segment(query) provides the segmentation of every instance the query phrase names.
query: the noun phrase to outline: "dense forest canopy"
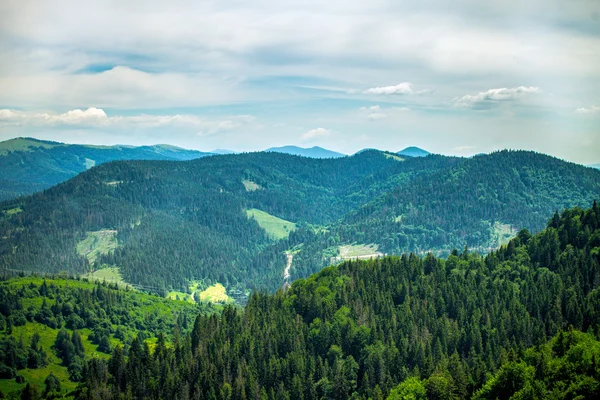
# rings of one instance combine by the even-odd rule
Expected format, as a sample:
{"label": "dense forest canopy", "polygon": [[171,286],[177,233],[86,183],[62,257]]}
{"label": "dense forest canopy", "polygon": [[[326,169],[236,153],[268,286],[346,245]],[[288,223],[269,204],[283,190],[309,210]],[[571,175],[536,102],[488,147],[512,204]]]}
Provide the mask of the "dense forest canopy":
{"label": "dense forest canopy", "polygon": [[211,154],[166,145],[144,146],[105,146],[75,145],[29,138],[16,138],[0,143],[0,201],[7,200],[40,191],[62,182],[96,165],[116,160],[189,160],[206,156]]}
{"label": "dense forest canopy", "polygon": [[[453,252],[445,261],[430,254],[422,258],[411,254],[366,261],[352,261],[329,267],[274,294],[257,291],[250,298],[244,310],[227,305],[220,314],[200,312],[187,334],[158,339],[152,349],[138,338],[132,338],[125,348],[115,346],[108,360],[97,357],[87,359],[72,395],[79,399],[412,399],[592,399],[600,397],[600,208],[595,202],[590,209],[573,208],[553,216],[545,230],[535,235],[524,229],[509,243],[483,257],[467,250]],[[29,385],[23,391],[42,391]],[[43,287],[31,288],[41,295]],[[58,343],[66,341],[63,333]]]}
{"label": "dense forest canopy", "polygon": [[[343,256],[343,246],[351,256],[356,248],[367,249],[362,253],[399,254],[406,252],[448,254],[451,249],[464,247],[483,252],[498,246],[524,227],[534,232],[543,228],[547,216],[566,207],[584,206],[600,196],[600,172],[533,152],[505,151],[465,159],[431,155],[414,159],[369,149],[354,156],[335,159],[312,159],[275,153],[255,153],[207,157],[187,162],[151,161],[111,162],[91,169],[66,182],[40,193],[0,204],[0,267],[7,270],[82,273],[110,267],[116,268],[126,282],[144,285],[161,294],[171,289],[189,292],[190,282],[200,280],[206,285],[222,283],[229,292],[246,293],[253,288],[275,290],[282,285],[288,254],[294,256],[289,271],[293,279],[310,275]],[[115,236],[111,243],[102,242],[109,234]]]}

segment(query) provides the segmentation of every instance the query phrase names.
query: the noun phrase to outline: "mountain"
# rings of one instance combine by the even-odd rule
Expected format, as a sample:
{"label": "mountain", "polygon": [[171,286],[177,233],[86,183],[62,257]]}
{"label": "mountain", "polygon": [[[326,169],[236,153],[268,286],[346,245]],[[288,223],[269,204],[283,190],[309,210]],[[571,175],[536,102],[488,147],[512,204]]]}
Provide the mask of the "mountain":
{"label": "mountain", "polygon": [[251,153],[203,158],[185,162],[155,161],[121,161],[100,165],[41,193],[0,204],[0,269],[82,274],[92,271],[115,271],[122,280],[161,293],[173,290],[189,293],[200,283],[205,286],[221,284],[230,296],[243,303],[250,288],[264,288],[274,291],[290,279],[305,277],[332,263],[359,257],[366,258],[406,252],[448,254],[454,248],[485,252],[507,242],[521,228],[540,231],[553,211],[589,204],[600,196],[600,171],[532,152],[504,151],[467,159],[435,155],[403,159],[394,154],[370,150],[339,159],[315,159],[270,152]]}
{"label": "mountain", "polygon": [[[288,290],[271,294],[255,291],[243,311],[228,305],[220,315],[198,315],[190,334],[168,345],[159,339],[152,353],[136,339],[131,341],[126,359],[121,349],[115,350],[108,361],[94,356],[87,363],[75,398],[121,399],[124,392],[137,399],[176,399],[193,398],[238,399],[248,398],[279,399],[389,399],[595,399],[600,395],[600,342],[596,333],[600,318],[600,299],[598,251],[600,243],[600,209],[595,202],[591,210],[571,209],[553,217],[546,229],[534,236],[524,229],[508,244],[484,257],[468,251],[452,253],[446,261],[427,254],[423,259],[412,254],[367,261],[350,261],[294,282]],[[31,296],[41,291],[34,285]]]}
{"label": "mountain", "polygon": [[273,152],[289,154],[312,158],[337,158],[344,157],[347,155],[329,150],[316,146],[309,148],[304,148],[296,146],[284,146],[282,147],[273,147],[264,151],[267,152]]}
{"label": "mountain", "polygon": [[[66,182],[40,193],[0,205],[0,237],[7,237],[0,241],[0,268],[58,272],[64,270],[80,274],[90,270],[116,266],[125,281],[152,287],[159,292],[171,289],[187,291],[193,281],[202,280],[208,284],[219,282],[229,290],[244,292],[254,286],[277,288],[282,284],[282,272],[286,264],[284,251],[302,243],[320,239],[313,226],[328,226],[371,199],[391,190],[410,177],[431,172],[455,161],[451,158],[437,158],[426,165],[400,162],[379,152],[365,152],[358,156],[335,159],[313,159],[277,153],[260,152],[216,157],[207,157],[187,162],[135,161],[107,163],[91,169]],[[278,240],[282,232],[288,239]]]}
{"label": "mountain", "polygon": [[425,157],[431,153],[428,152],[420,148],[412,146],[413,147],[408,147],[396,153],[403,156],[414,157]]}
{"label": "mountain", "polygon": [[235,154],[236,152],[231,150],[225,149],[216,149],[209,152],[212,154],[226,155],[229,154]]}
{"label": "mountain", "polygon": [[28,138],[16,138],[0,143],[0,201],[9,199],[43,190],[64,181],[93,166],[116,160],[189,160],[206,156],[211,154],[192,150],[188,150],[168,145],[141,146],[137,147],[129,146],[106,146],[74,145]]}
{"label": "mountain", "polygon": [[590,167],[598,169],[600,169],[600,164],[592,164],[594,165],[590,165]]}
{"label": "mountain", "polygon": [[[383,252],[396,253],[404,251],[428,252],[443,249],[461,248],[467,245],[474,248],[481,247],[486,251],[503,243],[503,237],[509,237],[522,227],[535,231],[542,229],[548,216],[554,211],[569,207],[588,204],[600,197],[599,175],[597,171],[534,152],[520,151],[502,151],[461,160],[450,167],[414,180],[408,185],[402,185],[347,216],[339,225],[337,233],[343,241],[360,235],[364,243],[379,243]],[[556,174],[560,174],[560,179],[556,180]]]}

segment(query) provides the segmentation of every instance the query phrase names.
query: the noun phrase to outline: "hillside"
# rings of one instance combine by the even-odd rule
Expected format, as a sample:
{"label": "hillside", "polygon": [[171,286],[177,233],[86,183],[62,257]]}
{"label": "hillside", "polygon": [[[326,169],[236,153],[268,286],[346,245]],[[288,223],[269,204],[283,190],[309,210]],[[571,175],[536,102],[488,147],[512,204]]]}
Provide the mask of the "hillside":
{"label": "hillside", "polygon": [[306,157],[315,158],[337,158],[344,157],[347,155],[337,152],[333,151],[316,146],[309,148],[304,148],[296,146],[284,146],[282,147],[273,147],[265,150],[265,152],[274,152],[295,155]]}
{"label": "hillside", "polygon": [[521,228],[539,231],[554,211],[590,203],[600,196],[600,172],[532,152],[500,152],[468,159],[437,156],[401,158],[395,154],[370,150],[339,159],[316,159],[266,152],[203,158],[187,162],[149,161],[114,162],[95,167],[62,184],[33,196],[0,204],[0,269],[76,273],[109,277],[112,281],[138,284],[157,293],[203,291],[216,284],[222,284],[230,295],[243,303],[251,288],[275,290],[282,285],[289,254],[294,258],[289,270],[292,279],[306,276],[340,260],[409,252],[447,254],[455,247],[486,251],[507,242]]}
{"label": "hillside", "polygon": [[[255,285],[277,288],[281,284],[285,258],[284,251],[316,237],[313,225],[326,226],[340,219],[350,211],[418,175],[428,174],[456,160],[448,158],[433,160],[425,167],[421,163],[401,162],[377,152],[367,152],[357,156],[333,160],[319,160],[274,153],[257,153],[204,158],[184,163],[136,161],[105,164],[85,172],[67,182],[31,197],[2,204],[3,216],[0,220],[0,265],[4,268],[58,272],[64,270],[81,274],[96,269],[117,266],[125,281],[153,287],[161,291],[187,289],[191,280],[202,280],[206,286],[219,282],[228,288],[244,292]],[[289,232],[289,240],[277,241],[277,234],[246,214],[251,209],[260,210],[263,222],[267,215],[279,218],[270,221],[288,221],[290,230],[294,223],[298,229]],[[93,253],[93,260],[78,251],[90,235],[101,236],[111,231],[117,241],[107,246],[100,240],[96,242],[103,250]]]}
{"label": "hillside", "polygon": [[116,160],[190,160],[211,154],[166,145],[144,146],[137,147],[129,146],[102,146],[74,145],[40,140],[29,138],[18,138],[0,142],[0,201],[6,200],[40,191],[64,181],[96,165]]}
{"label": "hillside", "polygon": [[46,378],[51,375],[58,379],[63,394],[74,389],[84,373],[85,361],[90,358],[108,359],[113,350],[119,346],[129,347],[133,339],[137,338],[151,349],[157,346],[157,341],[176,342],[180,336],[189,332],[198,313],[214,313],[218,309],[207,305],[200,305],[179,301],[173,301],[129,290],[119,290],[113,285],[59,278],[23,277],[0,282],[0,390],[6,394],[23,389],[28,383],[43,389]]}
{"label": "hillside", "polygon": [[243,312],[227,306],[220,316],[199,316],[188,339],[173,347],[156,348],[153,357],[143,357],[132,347],[128,361],[118,354],[109,361],[91,360],[82,386],[78,390],[78,398],[119,398],[117,393],[131,393],[134,398],[188,398],[241,399],[247,398],[278,399],[508,399],[527,398],[595,399],[600,395],[600,343],[596,332],[600,317],[600,209],[595,202],[591,210],[572,209],[555,216],[545,230],[534,236],[524,229],[508,244],[484,257],[466,251],[450,255],[446,261],[429,254],[424,258],[407,255],[376,260],[347,262],[293,283],[289,290],[270,295],[256,291]]}
{"label": "hillside", "polygon": [[425,157],[430,154],[432,154],[427,151],[417,147],[412,146],[404,149],[396,153],[402,156],[415,157]]}
{"label": "hillside", "polygon": [[503,151],[462,160],[447,168],[413,181],[408,185],[400,186],[349,215],[339,225],[339,234],[345,241],[356,240],[365,243],[373,242],[380,244],[384,252],[395,253],[406,251],[426,252],[444,249],[462,248],[466,245],[473,248],[482,247],[486,251],[499,246],[503,232],[513,236],[520,227],[538,231],[545,226],[546,218],[556,210],[588,204],[600,197],[600,184],[597,171],[537,153],[522,151]]}

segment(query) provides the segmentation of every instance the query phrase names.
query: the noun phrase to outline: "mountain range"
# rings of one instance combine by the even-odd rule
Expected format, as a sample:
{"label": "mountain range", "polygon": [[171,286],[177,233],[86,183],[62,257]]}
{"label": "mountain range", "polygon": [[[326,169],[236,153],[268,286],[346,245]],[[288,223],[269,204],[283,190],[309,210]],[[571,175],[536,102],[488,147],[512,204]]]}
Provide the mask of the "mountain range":
{"label": "mountain range", "polygon": [[504,151],[468,158],[433,155],[426,157],[401,157],[394,153],[368,150],[352,156],[332,159],[316,159],[271,152],[250,153],[201,158],[185,162],[159,161],[121,161],[102,164],[46,191],[0,204],[0,269],[83,274],[100,270],[117,271],[118,278],[165,294],[171,289],[186,292],[199,281],[204,285],[222,284],[229,293],[246,293],[251,287],[275,290],[287,280],[307,276],[333,262],[407,252],[448,254],[456,247],[485,252],[507,242],[521,228],[539,231],[555,211],[574,206],[588,206],[600,196],[600,171],[532,152]]}
{"label": "mountain range", "polygon": [[16,138],[0,143],[0,201],[40,191],[66,180],[94,166],[117,160],[189,160],[206,156],[212,154],[192,150],[188,150],[168,145],[141,146],[137,147],[120,145],[111,146],[78,145],[47,141],[30,138]]}
{"label": "mountain range", "polygon": [[[116,145],[112,146],[80,145],[62,143],[29,138],[14,138],[0,143],[0,201],[6,200],[41,191],[66,180],[94,166],[117,160],[158,160],[185,161],[212,155],[224,155],[235,154],[235,152],[227,149],[216,149],[210,152],[203,152],[195,150],[189,150],[169,145],[135,146]],[[264,152],[276,152],[312,158],[339,158],[347,155],[319,147],[305,148],[294,146],[271,147]],[[410,147],[398,153],[404,156],[422,156],[430,153],[415,147]]]}
{"label": "mountain range", "polygon": [[282,147],[272,147],[265,150],[265,152],[274,152],[295,155],[313,158],[337,158],[344,157],[347,155],[329,150],[316,146],[309,148],[304,148],[296,146],[284,146]]}

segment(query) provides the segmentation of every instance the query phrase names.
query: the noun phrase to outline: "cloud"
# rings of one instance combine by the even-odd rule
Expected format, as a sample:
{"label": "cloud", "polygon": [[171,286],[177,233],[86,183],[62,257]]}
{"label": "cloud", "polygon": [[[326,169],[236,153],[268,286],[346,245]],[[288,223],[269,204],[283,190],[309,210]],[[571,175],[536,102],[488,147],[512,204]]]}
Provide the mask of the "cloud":
{"label": "cloud", "polygon": [[540,93],[540,88],[531,86],[521,86],[513,88],[501,88],[491,89],[485,92],[481,92],[476,95],[467,95],[453,99],[455,106],[477,109],[485,109],[490,108],[502,102],[508,102],[522,98],[527,95]]}
{"label": "cloud", "polygon": [[365,106],[360,108],[359,111],[364,115],[366,115],[367,120],[373,121],[380,120],[389,117],[390,115],[394,115],[408,111],[410,109],[406,107],[391,107],[384,109],[378,105],[374,105],[372,106]]}
{"label": "cloud", "polygon": [[369,113],[367,117],[370,120],[377,120],[382,119],[387,117],[387,114],[383,113]]}
{"label": "cloud", "polygon": [[575,110],[576,113],[581,114],[588,114],[586,115],[600,113],[600,106],[597,106],[593,105],[591,106],[586,108],[586,107],[579,108]]}
{"label": "cloud", "polygon": [[318,127],[320,128],[312,129],[310,130],[303,134],[302,134],[301,138],[304,140],[308,140],[316,138],[321,137],[329,136],[331,132],[330,130],[324,128]]}
{"label": "cloud", "polygon": [[367,113],[367,118],[372,121],[382,119],[387,117],[387,114],[383,112],[381,108],[378,104],[373,106],[366,107],[362,107],[361,106],[360,111],[364,113]]}
{"label": "cloud", "polygon": [[365,94],[378,95],[405,95],[422,94],[431,93],[431,90],[425,90],[415,91],[412,86],[412,83],[408,82],[404,82],[397,85],[391,86],[381,86],[370,88],[364,91]]}
{"label": "cloud", "polygon": [[49,127],[72,126],[87,128],[129,128],[133,127],[146,128],[175,127],[195,129],[200,136],[210,135],[220,132],[235,129],[254,120],[254,116],[246,115],[231,116],[221,120],[207,120],[194,115],[152,115],[144,114],[129,116],[108,116],[105,111],[99,108],[91,107],[85,110],[77,109],[60,114],[40,113],[31,113],[6,109],[0,109],[0,125],[17,126]]}

